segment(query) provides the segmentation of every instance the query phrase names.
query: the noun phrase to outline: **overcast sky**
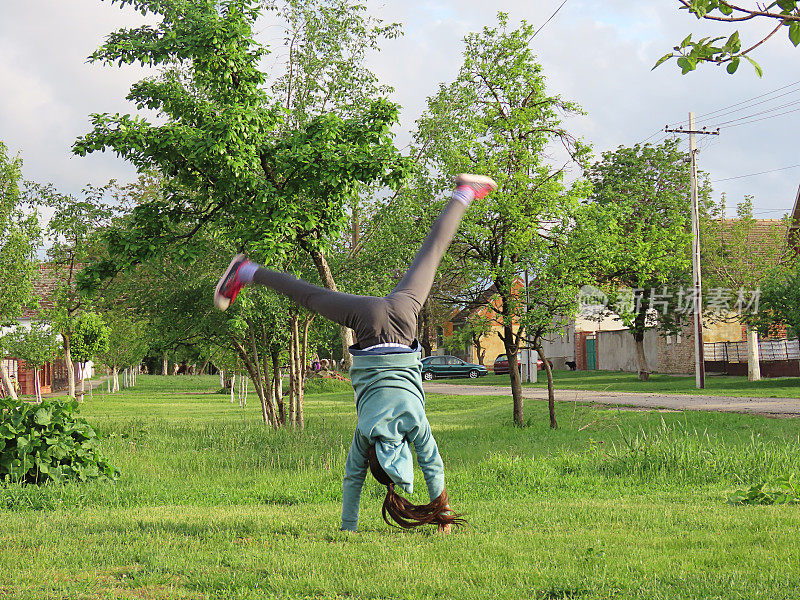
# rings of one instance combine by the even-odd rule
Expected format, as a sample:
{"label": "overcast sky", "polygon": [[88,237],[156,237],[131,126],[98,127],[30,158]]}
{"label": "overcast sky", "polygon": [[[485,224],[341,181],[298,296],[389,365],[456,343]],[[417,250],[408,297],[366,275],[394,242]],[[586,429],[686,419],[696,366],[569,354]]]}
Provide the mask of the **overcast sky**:
{"label": "overcast sky", "polygon": [[[800,181],[800,167],[749,177],[741,176],[800,164],[797,147],[800,112],[788,112],[800,108],[800,48],[794,49],[783,34],[754,54],[766,72],[760,80],[747,64],[734,76],[709,66],[683,77],[673,62],[650,71],[655,61],[690,32],[708,34],[725,29],[678,11],[673,0],[568,0],[561,10],[536,36],[532,44],[547,76],[549,91],[581,104],[588,115],[568,121],[569,130],[594,146],[596,154],[645,140],[660,141],[664,125],[687,121],[690,109],[700,116],[757,97],[744,111],[720,113],[699,119],[699,125],[712,125],[740,117],[765,118],[753,123],[734,122],[722,127],[721,136],[704,136],[700,141],[700,167],[711,175],[715,197],[726,191],[729,205],[753,194],[758,217],[776,218],[792,208]],[[100,185],[113,178],[127,182],[135,177],[132,167],[110,153],[96,154],[83,158],[71,156],[70,148],[76,137],[88,131],[88,115],[94,112],[131,112],[134,108],[123,100],[131,83],[145,74],[135,67],[115,68],[86,64],[86,58],[113,29],[143,23],[143,16],[99,0],[0,0],[0,139],[23,157],[25,178],[54,184],[63,192],[78,194],[85,183]],[[453,80],[462,60],[463,36],[495,22],[497,9],[509,13],[512,23],[524,18],[538,27],[552,15],[562,0],[505,0],[369,1],[372,12],[385,20],[402,22],[405,36],[384,43],[382,51],[370,61],[381,80],[395,88],[393,99],[404,107],[397,145],[404,146],[427,97],[435,93],[439,83]],[[751,23],[739,27],[745,41],[755,41],[765,26]],[[275,29],[264,26],[257,38],[266,44],[278,40]]]}

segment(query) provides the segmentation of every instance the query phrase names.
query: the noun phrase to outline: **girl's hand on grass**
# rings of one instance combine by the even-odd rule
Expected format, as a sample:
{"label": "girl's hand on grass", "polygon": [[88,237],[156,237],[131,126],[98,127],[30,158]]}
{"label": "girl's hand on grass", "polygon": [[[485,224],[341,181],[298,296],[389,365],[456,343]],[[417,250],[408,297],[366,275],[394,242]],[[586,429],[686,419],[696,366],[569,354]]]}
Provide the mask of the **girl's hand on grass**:
{"label": "girl's hand on grass", "polygon": [[437,529],[437,533],[446,534],[450,534],[451,532],[451,524],[440,524]]}

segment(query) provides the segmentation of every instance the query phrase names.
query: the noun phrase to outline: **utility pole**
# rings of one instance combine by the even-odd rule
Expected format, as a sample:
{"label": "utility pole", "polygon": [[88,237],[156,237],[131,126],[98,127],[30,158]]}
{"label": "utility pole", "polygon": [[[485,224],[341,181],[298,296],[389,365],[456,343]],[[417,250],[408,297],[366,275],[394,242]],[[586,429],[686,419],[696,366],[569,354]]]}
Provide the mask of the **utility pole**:
{"label": "utility pole", "polygon": [[689,134],[690,138],[691,190],[692,259],[693,271],[694,303],[694,332],[696,389],[705,389],[704,350],[702,328],[702,305],[701,282],[699,206],[697,183],[697,162],[696,158],[698,151],[696,146],[695,135],[719,135],[719,128],[714,131],[696,130],[694,111],[689,113],[689,129],[685,130],[681,127],[677,129],[670,129],[665,126],[665,132]]}

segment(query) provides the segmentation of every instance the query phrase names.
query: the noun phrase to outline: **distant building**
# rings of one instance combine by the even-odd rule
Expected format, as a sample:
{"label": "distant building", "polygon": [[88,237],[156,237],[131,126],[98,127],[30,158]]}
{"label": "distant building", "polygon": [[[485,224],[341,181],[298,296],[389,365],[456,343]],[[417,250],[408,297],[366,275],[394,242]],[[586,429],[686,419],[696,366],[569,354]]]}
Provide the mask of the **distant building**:
{"label": "distant building", "polygon": [[[59,282],[54,270],[49,264],[39,264],[38,276],[34,284],[34,293],[37,298],[39,306],[35,309],[26,309],[17,321],[16,327],[2,328],[2,333],[7,333],[18,327],[30,328],[32,320],[39,318],[41,314],[53,308],[53,296]],[[43,394],[62,390],[67,388],[67,370],[63,359],[59,358],[47,363],[39,369],[40,390]],[[34,395],[34,370],[23,361],[11,356],[6,356],[1,358],[17,389],[17,393],[23,395]],[[0,396],[4,395],[4,389],[0,384]]]}
{"label": "distant building", "polygon": [[[633,337],[614,314],[599,318],[585,311],[577,315],[562,334],[550,336],[543,343],[543,350],[555,369],[564,369],[572,362],[577,370],[603,370],[636,372],[638,368]],[[491,369],[495,359],[506,351],[498,333],[503,330],[496,289],[491,286],[471,303],[457,312],[437,330],[437,354],[453,354],[471,362],[479,362],[476,345],[469,344],[464,348],[445,347],[448,338],[474,314],[491,319],[491,332],[479,341],[485,353],[482,363]],[[736,317],[735,313],[729,312],[727,318],[703,324],[703,335],[707,366],[711,370],[723,369],[729,373],[746,373],[746,328]],[[647,329],[644,340],[645,353],[650,372],[685,374],[694,373],[693,327],[687,323],[676,335],[662,335],[655,328]],[[783,251],[774,245],[776,228],[783,228],[781,239],[800,254],[800,188],[796,198],[788,233],[784,220],[760,219],[756,221],[749,244],[777,257]],[[800,362],[796,361],[797,341],[786,341],[785,329],[761,343],[762,374],[767,375],[800,375]],[[514,285],[515,292],[524,293],[524,282],[519,278]],[[732,224],[737,220],[725,219]]]}

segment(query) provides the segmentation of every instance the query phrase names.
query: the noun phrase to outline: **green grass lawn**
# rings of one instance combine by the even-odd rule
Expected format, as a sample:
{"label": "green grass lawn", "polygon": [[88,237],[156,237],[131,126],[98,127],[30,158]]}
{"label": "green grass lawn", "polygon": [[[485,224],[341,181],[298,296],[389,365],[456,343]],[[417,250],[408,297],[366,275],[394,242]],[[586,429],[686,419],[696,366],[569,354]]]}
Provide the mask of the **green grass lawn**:
{"label": "green grass lawn", "polygon": [[[736,376],[706,375],[706,389],[700,390],[696,389],[694,376],[681,376],[662,374],[652,374],[647,382],[640,382],[635,373],[600,371],[581,371],[553,370],[556,389],[567,389],[597,391],[715,395],[746,397],[763,397],[800,398],[800,378],[766,378],[760,381],[750,382],[746,377]],[[490,374],[473,380],[465,378],[438,380],[473,385],[510,385],[509,375],[498,375]],[[523,383],[524,387],[547,387],[546,374],[540,370],[537,383]]]}
{"label": "green grass lawn", "polygon": [[[528,403],[529,428],[512,427],[510,399],[429,395],[428,414],[445,461],[448,488],[454,509],[465,514],[471,525],[448,536],[389,528],[379,517],[384,490],[370,478],[364,487],[359,534],[338,531],[343,464],[356,422],[352,391],[336,384],[306,398],[307,429],[273,432],[260,424],[256,397],[251,394],[245,410],[214,391],[219,381],[212,377],[140,377],[138,387],[110,396],[97,392],[81,409],[102,437],[103,451],[123,473],[119,482],[36,487],[0,484],[0,598],[24,600],[134,598],[260,599],[264,598],[499,599],[800,599],[800,506],[729,506],[725,498],[734,490],[784,474],[800,472],[800,427],[795,420],[712,413],[620,412],[571,403],[557,405],[561,430],[548,430],[544,403]],[[426,501],[421,473],[417,471],[415,500]]]}

